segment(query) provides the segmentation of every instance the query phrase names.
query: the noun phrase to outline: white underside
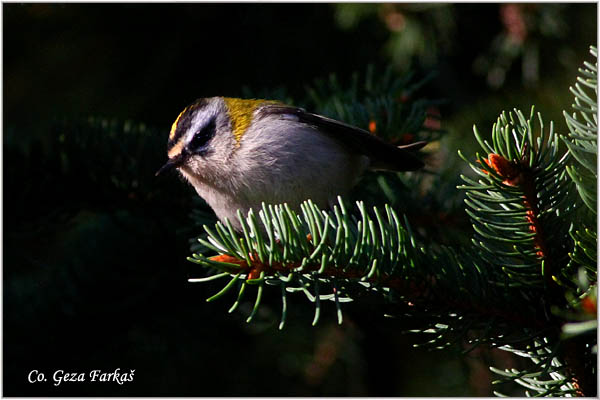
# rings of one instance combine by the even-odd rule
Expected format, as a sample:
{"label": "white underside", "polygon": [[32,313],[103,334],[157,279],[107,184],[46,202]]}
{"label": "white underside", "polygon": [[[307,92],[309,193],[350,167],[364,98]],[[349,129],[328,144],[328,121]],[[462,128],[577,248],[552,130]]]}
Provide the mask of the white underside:
{"label": "white underside", "polygon": [[[239,208],[244,215],[251,208],[256,211],[260,210],[262,201],[268,204],[286,203],[298,211],[300,202],[310,199],[323,208],[334,202],[337,196],[346,193],[357,181],[369,164],[367,157],[350,153],[336,141],[318,132],[312,128],[296,122],[291,115],[288,120],[270,116],[268,123],[260,123],[258,129],[251,129],[244,135],[239,146],[228,159],[206,158],[204,167],[201,160],[190,168],[197,168],[200,172],[211,164],[211,171],[228,171],[223,173],[201,174],[192,174],[184,168],[180,171],[192,184],[198,193],[214,210],[220,220],[227,218],[238,228],[236,213]],[[193,175],[206,177],[200,180]]]}

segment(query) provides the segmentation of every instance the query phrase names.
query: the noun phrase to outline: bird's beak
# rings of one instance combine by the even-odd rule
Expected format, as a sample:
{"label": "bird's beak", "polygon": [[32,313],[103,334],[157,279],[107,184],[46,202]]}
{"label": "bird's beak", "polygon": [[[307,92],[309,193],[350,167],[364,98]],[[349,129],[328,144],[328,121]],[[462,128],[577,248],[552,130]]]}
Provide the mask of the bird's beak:
{"label": "bird's beak", "polygon": [[162,173],[171,169],[179,167],[183,162],[185,158],[180,155],[169,159],[156,173],[155,176],[157,176]]}

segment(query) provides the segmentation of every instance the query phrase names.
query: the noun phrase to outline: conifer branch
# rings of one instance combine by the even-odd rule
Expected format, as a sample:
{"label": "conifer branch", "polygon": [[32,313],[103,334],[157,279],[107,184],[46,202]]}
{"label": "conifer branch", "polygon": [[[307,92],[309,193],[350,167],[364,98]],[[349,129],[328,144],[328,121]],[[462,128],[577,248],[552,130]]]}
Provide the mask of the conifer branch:
{"label": "conifer branch", "polygon": [[[478,130],[474,128],[475,137],[487,154],[487,159],[477,154],[477,162],[470,167],[483,179],[476,181],[463,176],[466,184],[460,187],[468,191],[466,202],[476,234],[473,243],[481,249],[483,258],[491,264],[503,270],[511,280],[511,284],[532,288],[553,288],[561,271],[559,266],[567,259],[567,247],[565,241],[568,237],[568,228],[556,222],[557,217],[563,218],[573,212],[574,208],[570,200],[570,181],[565,177],[564,168],[568,159],[568,154],[561,156],[558,147],[559,141],[551,123],[548,132],[544,131],[544,124],[539,112],[537,119],[541,136],[534,137],[535,122],[533,107],[528,119],[521,111],[501,115],[492,130],[492,144],[482,138]],[[459,152],[462,158],[468,160]]]}
{"label": "conifer branch", "polygon": [[[448,247],[418,239],[405,218],[401,218],[389,205],[367,209],[363,202],[357,202],[357,212],[346,207],[342,200],[329,211],[321,210],[308,200],[296,212],[285,205],[263,205],[262,209],[238,216],[243,232],[235,232],[229,222],[205,228],[207,235],[200,239],[201,244],[216,255],[193,254],[190,261],[208,268],[210,276],[190,279],[194,283],[226,278],[226,284],[208,302],[233,293],[235,299],[230,312],[256,287],[248,322],[256,315],[266,291],[274,288],[281,293],[281,317],[279,328],[283,328],[287,319],[290,295],[303,294],[314,307],[313,326],[321,319],[324,301],[333,302],[338,324],[343,320],[342,305],[367,292],[377,293],[385,301],[391,315],[409,317],[416,331],[434,337],[420,345],[438,349],[466,342],[470,350],[482,344],[508,351],[531,360],[531,366],[523,371],[491,369],[501,377],[494,383],[513,382],[524,387],[527,394],[542,396],[567,396],[596,394],[593,379],[597,372],[589,367],[596,354],[589,335],[597,330],[582,310],[595,309],[596,300],[589,295],[596,284],[596,232],[593,224],[577,222],[583,210],[596,211],[596,173],[597,99],[588,93],[597,83],[595,66],[587,63],[574,90],[576,114],[565,116],[570,133],[568,138],[556,134],[553,123],[546,127],[541,116],[532,109],[528,117],[520,111],[502,113],[493,127],[490,139],[484,138],[474,126],[475,137],[484,151],[471,162],[459,152],[460,156],[469,163],[478,178],[463,176],[466,209],[473,226],[472,247]],[[331,77],[329,85],[338,89],[335,96],[326,96],[322,88],[311,90],[313,101],[329,111],[323,113],[366,127],[392,142],[399,121],[390,113],[383,119],[372,116],[379,107],[389,113],[398,97],[398,86],[384,76],[382,87],[373,90],[374,79],[367,78],[367,92],[378,100],[361,107],[357,101],[358,84],[344,92]],[[573,276],[590,281],[584,289]]]}
{"label": "conifer branch", "polygon": [[[563,114],[569,130],[568,137],[562,137],[565,143],[578,164],[567,166],[566,170],[576,186],[582,201],[593,215],[597,215],[597,146],[598,122],[597,87],[598,83],[597,76],[597,63],[592,64],[587,61],[579,71],[581,75],[574,87],[569,88],[575,97],[573,107],[577,112],[570,115],[565,111]],[[590,53],[597,59],[597,50],[593,45],[590,49]]]}

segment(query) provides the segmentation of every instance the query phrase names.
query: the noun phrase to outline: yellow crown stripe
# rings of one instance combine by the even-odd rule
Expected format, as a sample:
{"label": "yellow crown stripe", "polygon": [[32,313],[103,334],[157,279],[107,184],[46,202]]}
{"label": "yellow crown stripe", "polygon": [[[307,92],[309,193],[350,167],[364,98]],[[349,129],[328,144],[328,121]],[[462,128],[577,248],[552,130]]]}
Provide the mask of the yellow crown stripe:
{"label": "yellow crown stripe", "polygon": [[189,106],[188,106],[179,114],[177,118],[172,125],[169,136],[169,140],[171,140],[174,138],[176,130],[177,130],[177,126],[181,118],[186,112],[191,107]]}
{"label": "yellow crown stripe", "polygon": [[252,122],[255,110],[263,104],[274,103],[278,103],[274,101],[259,99],[247,99],[229,98],[225,97],[224,100],[226,104],[231,122],[232,127],[232,132],[238,145],[246,131]]}

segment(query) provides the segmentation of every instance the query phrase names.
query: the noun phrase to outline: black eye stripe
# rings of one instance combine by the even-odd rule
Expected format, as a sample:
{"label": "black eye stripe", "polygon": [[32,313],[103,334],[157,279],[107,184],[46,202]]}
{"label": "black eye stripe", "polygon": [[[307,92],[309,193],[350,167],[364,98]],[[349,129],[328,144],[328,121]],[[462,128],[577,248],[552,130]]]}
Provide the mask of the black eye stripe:
{"label": "black eye stripe", "polygon": [[203,127],[200,131],[196,132],[193,138],[188,145],[188,149],[192,152],[196,152],[203,149],[210,139],[214,136],[216,126],[214,117],[208,124]]}
{"label": "black eye stripe", "polygon": [[176,127],[176,131],[172,137],[170,135],[167,145],[167,150],[170,150],[189,129],[197,112],[206,108],[208,104],[207,99],[200,99],[186,107],[182,113],[178,118]]}

